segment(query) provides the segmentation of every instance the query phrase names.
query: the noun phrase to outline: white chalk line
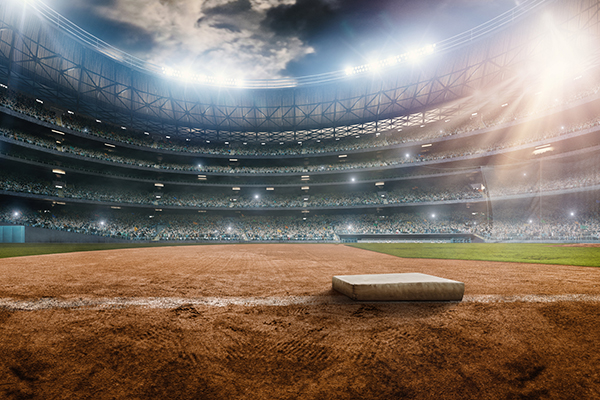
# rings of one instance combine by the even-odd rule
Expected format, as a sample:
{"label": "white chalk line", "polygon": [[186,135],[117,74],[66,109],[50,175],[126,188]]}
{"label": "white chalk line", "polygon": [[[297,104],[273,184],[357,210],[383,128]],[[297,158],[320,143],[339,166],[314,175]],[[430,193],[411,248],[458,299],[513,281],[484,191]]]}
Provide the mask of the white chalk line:
{"label": "white chalk line", "polygon": [[[276,306],[338,304],[360,304],[364,302],[350,300],[343,296],[287,296],[283,297],[207,297],[193,298],[171,297],[131,297],[71,299],[49,298],[43,298],[24,300],[9,298],[0,298],[0,309],[15,311],[32,311],[54,309],[115,309],[131,307],[137,307],[159,309],[172,309],[184,306],[206,306],[211,307],[244,306],[248,307],[261,306]],[[463,297],[462,303],[546,303],[569,302],[600,302],[600,295],[578,294],[563,294],[561,295],[468,295]],[[391,302],[372,302],[371,303],[388,304]],[[449,302],[457,304],[462,302]]]}

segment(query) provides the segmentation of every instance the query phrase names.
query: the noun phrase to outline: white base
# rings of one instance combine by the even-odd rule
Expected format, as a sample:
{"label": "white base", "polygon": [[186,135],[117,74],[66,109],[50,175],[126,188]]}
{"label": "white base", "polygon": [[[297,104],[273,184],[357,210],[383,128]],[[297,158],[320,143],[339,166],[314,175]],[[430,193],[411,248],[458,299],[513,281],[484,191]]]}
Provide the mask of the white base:
{"label": "white base", "polygon": [[351,275],[333,277],[332,282],[333,289],[355,300],[376,301],[461,301],[464,294],[464,283],[421,273],[397,273],[395,274]]}

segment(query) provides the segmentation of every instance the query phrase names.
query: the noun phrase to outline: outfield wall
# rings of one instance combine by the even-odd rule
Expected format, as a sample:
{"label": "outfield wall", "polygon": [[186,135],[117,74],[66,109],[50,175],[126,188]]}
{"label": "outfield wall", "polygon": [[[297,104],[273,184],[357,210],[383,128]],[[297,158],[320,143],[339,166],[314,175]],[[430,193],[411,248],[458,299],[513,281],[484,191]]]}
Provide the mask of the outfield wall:
{"label": "outfield wall", "polygon": [[89,235],[72,232],[16,225],[2,225],[0,228],[0,243],[118,243],[129,242],[128,240],[94,235]]}
{"label": "outfield wall", "polygon": [[450,233],[446,233],[416,234],[339,234],[340,241],[345,243],[368,242],[413,242],[417,241],[426,242],[439,242],[462,243],[483,243],[486,241],[477,235],[472,234]]}

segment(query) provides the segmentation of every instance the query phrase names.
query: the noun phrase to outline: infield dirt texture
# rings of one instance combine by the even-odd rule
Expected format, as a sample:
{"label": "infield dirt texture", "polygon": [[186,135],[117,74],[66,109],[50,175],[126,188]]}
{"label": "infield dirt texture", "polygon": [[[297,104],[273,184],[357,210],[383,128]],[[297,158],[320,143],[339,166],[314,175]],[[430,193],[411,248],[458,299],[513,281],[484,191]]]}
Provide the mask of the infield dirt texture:
{"label": "infield dirt texture", "polygon": [[[452,260],[405,259],[341,245],[309,244],[243,245],[169,247],[113,250],[0,259],[0,399],[508,399],[600,399],[600,268]],[[356,303],[330,290],[332,275],[419,272],[465,282],[465,299],[459,303]]]}

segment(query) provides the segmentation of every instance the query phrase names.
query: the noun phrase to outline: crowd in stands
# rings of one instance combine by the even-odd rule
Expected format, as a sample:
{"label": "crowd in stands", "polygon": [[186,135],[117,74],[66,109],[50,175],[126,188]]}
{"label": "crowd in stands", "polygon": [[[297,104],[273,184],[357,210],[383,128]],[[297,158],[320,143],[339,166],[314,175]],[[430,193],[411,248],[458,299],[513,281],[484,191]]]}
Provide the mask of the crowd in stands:
{"label": "crowd in stands", "polygon": [[317,207],[335,207],[432,202],[440,202],[452,200],[473,200],[483,198],[482,193],[468,186],[455,184],[442,187],[421,185],[396,189],[386,192],[366,191],[343,193],[334,192],[300,195],[266,194],[259,196],[251,194],[219,193],[215,191],[181,192],[160,192],[160,198],[156,197],[157,192],[145,191],[131,187],[109,187],[87,183],[70,184],[59,188],[51,182],[29,176],[13,171],[7,171],[0,179],[0,189],[10,192],[16,192],[75,199],[82,199],[97,202],[110,202],[114,203],[207,208],[294,208]]}
{"label": "crowd in stands", "polygon": [[56,125],[58,121],[55,112],[45,109],[42,103],[33,98],[11,90],[4,89],[0,89],[0,105],[17,112],[24,114],[42,121],[48,122]]}
{"label": "crowd in stands", "polygon": [[132,213],[121,211],[109,214],[82,212],[69,212],[65,209],[55,208],[51,210],[11,210],[5,209],[0,211],[0,223],[16,224],[72,232],[133,240],[221,241],[338,241],[341,234],[429,234],[433,233],[476,234],[488,240],[600,240],[600,219],[597,211],[576,217],[559,216],[558,212],[552,212],[541,220],[527,220],[515,217],[489,221],[485,215],[459,212],[449,215],[430,215],[422,213],[400,213],[383,216],[368,214],[346,215],[280,216],[246,216],[242,214],[234,217],[202,214],[185,215]]}
{"label": "crowd in stands", "polygon": [[[162,191],[138,189],[133,186],[116,187],[84,182],[70,183],[59,188],[52,182],[15,171],[5,171],[0,178],[0,189],[10,192],[24,193],[101,202],[163,206],[210,208],[295,208],[318,207],[339,207],[434,202],[479,200],[484,198],[484,191],[474,189],[469,185],[447,183],[446,185],[419,183],[386,191],[326,192],[325,193],[285,194],[266,193],[260,194],[245,192],[241,193],[228,191],[220,193],[217,189],[199,187],[197,191]],[[499,199],[514,194],[537,195],[541,192],[548,193],[600,185],[600,173],[596,167],[588,170],[574,168],[570,173],[565,170],[558,175],[548,172],[541,182],[533,178],[524,183],[520,183],[509,174],[505,180],[488,180],[488,192],[491,199]],[[160,199],[155,195],[160,192]]]}
{"label": "crowd in stands", "polygon": [[255,167],[241,166],[203,165],[181,164],[145,160],[122,156],[107,150],[103,151],[92,149],[86,149],[76,146],[69,145],[20,131],[4,128],[0,129],[0,134],[5,137],[23,142],[77,156],[126,165],[163,170],[234,175],[269,174],[292,174],[331,171],[338,171],[385,168],[407,164],[474,156],[512,148],[568,134],[592,127],[600,124],[600,116],[595,118],[570,124],[569,126],[561,126],[545,132],[537,131],[525,136],[510,140],[501,140],[483,145],[472,145],[463,147],[458,150],[434,151],[422,154],[408,154],[403,157],[393,157],[386,159],[376,159],[368,161],[342,163],[322,165],[296,165]]}
{"label": "crowd in stands", "polygon": [[[520,107],[512,111],[498,110],[482,113],[476,117],[468,116],[450,129],[441,129],[436,123],[429,127],[400,128],[362,136],[356,140],[354,133],[348,137],[326,140],[315,140],[305,141],[301,145],[282,142],[283,145],[272,143],[266,146],[257,143],[212,145],[205,143],[201,145],[193,144],[182,139],[178,140],[174,138],[152,137],[136,130],[124,130],[120,127],[104,123],[98,123],[95,119],[78,116],[68,112],[57,118],[55,113],[44,108],[43,104],[34,99],[8,89],[0,89],[0,104],[15,111],[89,135],[142,147],[197,154],[214,154],[226,156],[236,155],[271,156],[297,154],[317,154],[332,153],[364,149],[381,148],[407,143],[424,141],[471,132],[507,123],[537,114],[544,110],[568,103],[598,93],[599,86],[587,86],[558,100],[548,101],[542,105]],[[352,131],[351,127],[339,127],[340,131]]]}

